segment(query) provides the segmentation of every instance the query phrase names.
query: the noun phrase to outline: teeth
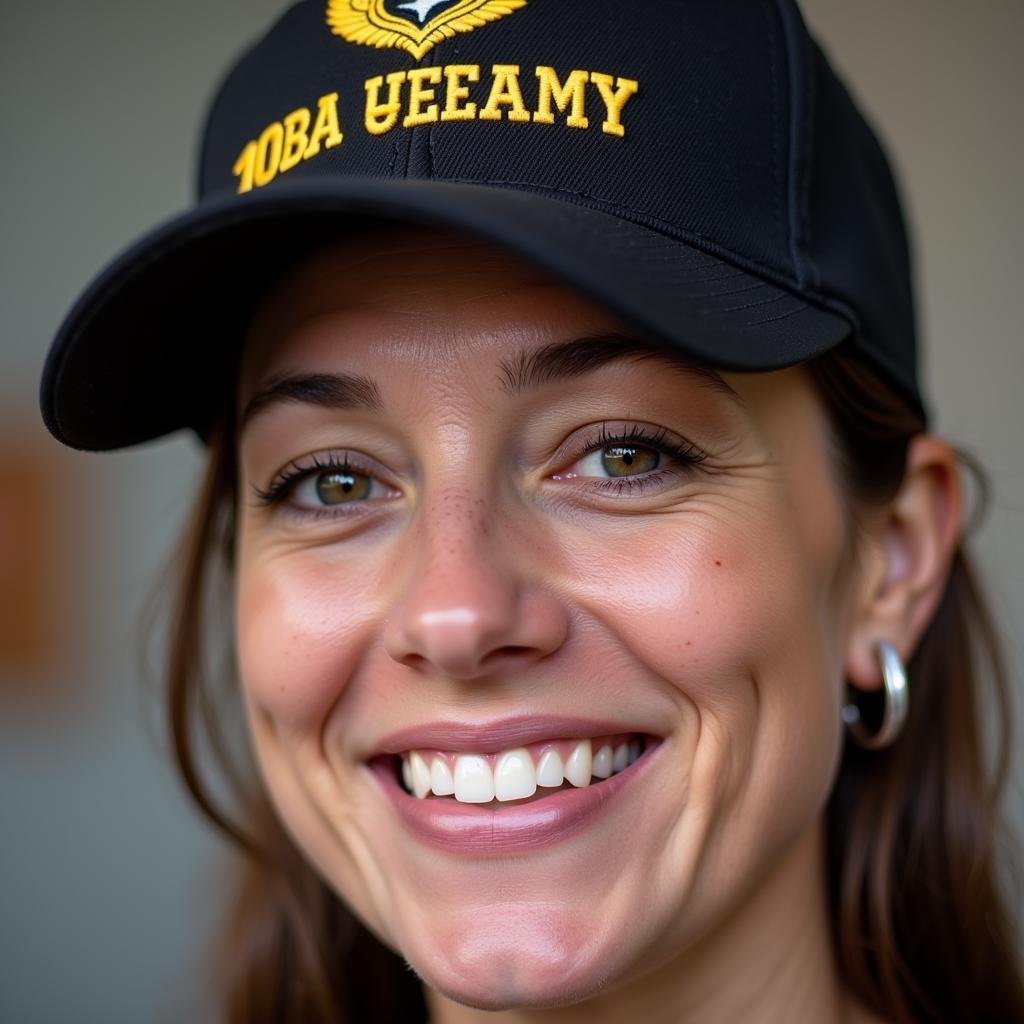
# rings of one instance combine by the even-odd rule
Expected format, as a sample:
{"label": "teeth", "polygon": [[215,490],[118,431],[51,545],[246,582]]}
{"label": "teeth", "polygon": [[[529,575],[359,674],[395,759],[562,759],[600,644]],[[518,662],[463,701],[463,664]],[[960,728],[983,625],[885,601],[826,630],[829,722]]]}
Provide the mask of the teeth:
{"label": "teeth", "polygon": [[591,743],[589,739],[585,739],[575,745],[565,763],[565,777],[573,786],[582,787],[589,785],[592,772],[592,754]]}
{"label": "teeth", "polygon": [[412,785],[412,792],[419,798],[423,798],[431,791],[431,773],[419,752],[413,751],[410,757],[410,762]]}
{"label": "teeth", "polygon": [[[589,786],[592,779],[603,780],[624,770],[642,755],[644,747],[639,740],[622,741],[616,748],[609,742],[602,742],[595,754],[592,739],[568,740],[538,746],[541,752],[536,765],[529,749],[521,747],[490,755],[411,751],[401,758],[401,779],[406,789],[421,800],[432,794],[441,797],[454,796],[457,801],[468,803],[500,802],[527,799],[535,794],[538,788],[559,789],[566,781],[575,787]],[[563,755],[568,748],[569,753],[563,762]]]}
{"label": "teeth", "polygon": [[443,758],[435,757],[432,761],[430,773],[430,787],[434,794],[440,796],[446,796],[455,794],[455,786],[451,771]]}
{"label": "teeth", "polygon": [[520,748],[503,753],[498,759],[494,774],[494,787],[496,799],[500,801],[520,799],[532,796],[537,788],[536,772],[528,750]]}
{"label": "teeth", "polygon": [[564,769],[561,758],[556,749],[549,749],[542,754],[537,766],[537,785],[546,788],[556,788],[562,785],[564,780]]}
{"label": "teeth", "polygon": [[493,773],[486,759],[477,755],[459,755],[456,759],[454,777],[455,797],[458,801],[470,803],[486,803],[494,799],[495,794]]}
{"label": "teeth", "polygon": [[613,757],[612,748],[608,745],[603,745],[594,756],[591,771],[594,776],[605,779],[611,776],[613,768]]}

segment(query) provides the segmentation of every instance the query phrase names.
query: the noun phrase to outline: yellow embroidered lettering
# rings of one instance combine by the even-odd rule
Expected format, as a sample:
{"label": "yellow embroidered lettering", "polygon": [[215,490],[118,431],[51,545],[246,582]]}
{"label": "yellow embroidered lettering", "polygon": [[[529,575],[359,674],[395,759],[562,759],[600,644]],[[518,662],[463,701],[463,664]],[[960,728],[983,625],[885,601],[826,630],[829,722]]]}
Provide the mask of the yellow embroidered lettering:
{"label": "yellow embroidered lettering", "polygon": [[476,117],[477,105],[471,101],[463,106],[459,102],[467,98],[470,91],[468,87],[462,84],[463,79],[474,83],[479,81],[480,69],[479,65],[449,65],[444,68],[444,73],[447,80],[446,103],[440,115],[442,121],[472,120]]}
{"label": "yellow embroidered lettering", "polygon": [[615,81],[615,87],[613,91],[611,75],[591,71],[590,79],[598,88],[606,108],[607,116],[602,125],[602,130],[608,134],[622,137],[625,133],[621,120],[622,109],[629,98],[638,91],[638,81],[618,77]]}
{"label": "yellow embroidered lettering", "polygon": [[403,121],[403,127],[410,127],[438,121],[438,105],[430,102],[425,111],[421,108],[424,103],[435,99],[435,90],[423,88],[425,82],[434,85],[441,84],[442,67],[414,68],[405,73],[409,84],[408,112]]}
{"label": "yellow embroidered lettering", "polygon": [[237,193],[244,193],[252,190],[254,177],[257,146],[256,141],[250,141],[239,156],[232,170],[234,176],[240,177]]}
{"label": "yellow embroidered lettering", "polygon": [[256,186],[262,186],[268,184],[277,175],[283,148],[284,130],[280,123],[274,122],[266,127],[258,139],[253,181]]}
{"label": "yellow embroidered lettering", "polygon": [[289,170],[298,164],[303,158],[309,144],[308,130],[310,125],[311,117],[310,111],[306,108],[299,108],[289,114],[283,119],[284,133],[283,147],[279,167],[279,173]]}
{"label": "yellow embroidered lettering", "polygon": [[555,119],[551,109],[552,100],[560,112],[564,112],[571,101],[572,107],[566,122],[567,126],[583,129],[588,127],[589,121],[585,114],[585,91],[588,80],[588,71],[575,69],[571,72],[565,84],[561,83],[554,68],[546,66],[537,66],[536,73],[539,83],[537,109],[533,115],[534,122],[545,124],[555,124]]}
{"label": "yellow embroidered lettering", "polygon": [[364,85],[366,92],[365,127],[368,132],[375,135],[383,134],[391,130],[396,124],[401,108],[401,87],[407,77],[404,71],[387,74],[388,92],[388,99],[386,103],[380,103],[379,98],[384,79],[380,76],[366,80]]}
{"label": "yellow embroidered lettering", "polygon": [[519,65],[492,65],[493,83],[487,103],[479,112],[479,118],[486,120],[500,120],[502,115],[501,107],[508,106],[508,120],[520,122],[530,121],[530,114],[524,106],[518,78],[519,72]]}
{"label": "yellow embroidered lettering", "polygon": [[309,144],[303,154],[303,161],[320,153],[321,146],[325,149],[330,149],[340,144],[344,137],[340,129],[338,115],[338,92],[333,92],[319,97],[317,115],[315,123],[309,139]]}

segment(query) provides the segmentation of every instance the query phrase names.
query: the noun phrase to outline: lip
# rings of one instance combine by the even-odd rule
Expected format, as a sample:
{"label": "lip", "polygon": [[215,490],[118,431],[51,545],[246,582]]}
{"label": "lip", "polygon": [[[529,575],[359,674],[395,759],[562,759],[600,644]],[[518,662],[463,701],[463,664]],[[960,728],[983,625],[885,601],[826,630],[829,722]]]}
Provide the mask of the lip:
{"label": "lip", "polygon": [[419,799],[407,793],[398,783],[392,759],[387,756],[376,757],[366,765],[378,783],[407,831],[424,843],[448,853],[477,857],[490,855],[501,856],[543,848],[565,840],[596,823],[611,812],[647,773],[661,743],[658,737],[648,735],[648,745],[642,756],[630,766],[609,778],[583,787],[557,790],[537,801],[496,811],[447,799]]}
{"label": "lip", "polygon": [[437,749],[459,753],[492,753],[550,739],[578,739],[622,733],[651,733],[640,725],[619,721],[548,715],[524,715],[508,717],[486,723],[473,724],[450,721],[433,722],[400,730],[383,737],[372,755],[397,754],[416,749]]}

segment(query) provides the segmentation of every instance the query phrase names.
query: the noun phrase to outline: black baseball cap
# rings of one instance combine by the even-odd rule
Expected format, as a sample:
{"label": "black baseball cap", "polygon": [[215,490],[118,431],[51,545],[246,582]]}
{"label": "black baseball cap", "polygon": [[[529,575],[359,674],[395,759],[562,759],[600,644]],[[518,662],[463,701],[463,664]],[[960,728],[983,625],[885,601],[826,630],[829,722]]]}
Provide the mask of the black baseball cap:
{"label": "black baseball cap", "polygon": [[196,205],[138,240],[93,281],[62,324],[46,362],[41,390],[42,417],[55,437],[73,447],[96,450],[123,447],[189,427],[204,437],[220,408],[254,304],[275,275],[312,247],[379,223],[435,225],[467,232],[519,254],[612,311],[654,343],[725,370],[768,371],[799,363],[843,343],[856,351],[924,414],[917,378],[914,314],[907,238],[895,185],[883,149],[809,33],[793,0],[305,0],[294,5],[231,69],[214,100],[203,131]]}

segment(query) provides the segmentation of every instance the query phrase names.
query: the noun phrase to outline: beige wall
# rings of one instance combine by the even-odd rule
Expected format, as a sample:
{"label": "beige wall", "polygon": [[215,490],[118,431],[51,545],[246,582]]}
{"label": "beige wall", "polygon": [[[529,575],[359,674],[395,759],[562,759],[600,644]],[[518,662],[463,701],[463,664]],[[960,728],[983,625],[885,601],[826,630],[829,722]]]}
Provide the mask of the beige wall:
{"label": "beige wall", "polygon": [[[129,239],[188,201],[197,114],[231,55],[285,5],[275,0],[94,0],[5,0],[0,7],[0,125],[5,144],[0,176],[0,423],[7,437],[48,452],[69,531],[59,564],[67,608],[55,610],[55,642],[66,632],[56,670],[0,680],[20,697],[0,696],[0,865],[3,925],[0,929],[0,1020],[29,1022],[204,1020],[204,998],[194,980],[220,855],[175,788],[136,669],[138,606],[180,522],[199,463],[199,452],[184,438],[109,457],[66,456],[49,445],[36,421],[35,396],[41,360],[61,315],[90,275]],[[995,606],[1012,647],[1017,680],[1024,676],[1024,446],[1021,247],[1024,213],[1018,182],[1024,160],[1022,123],[1024,3],[1015,0],[806,0],[807,14],[891,145],[906,184],[918,245],[929,384],[940,430],[980,456],[995,486],[995,505],[975,541],[990,580]]]}

